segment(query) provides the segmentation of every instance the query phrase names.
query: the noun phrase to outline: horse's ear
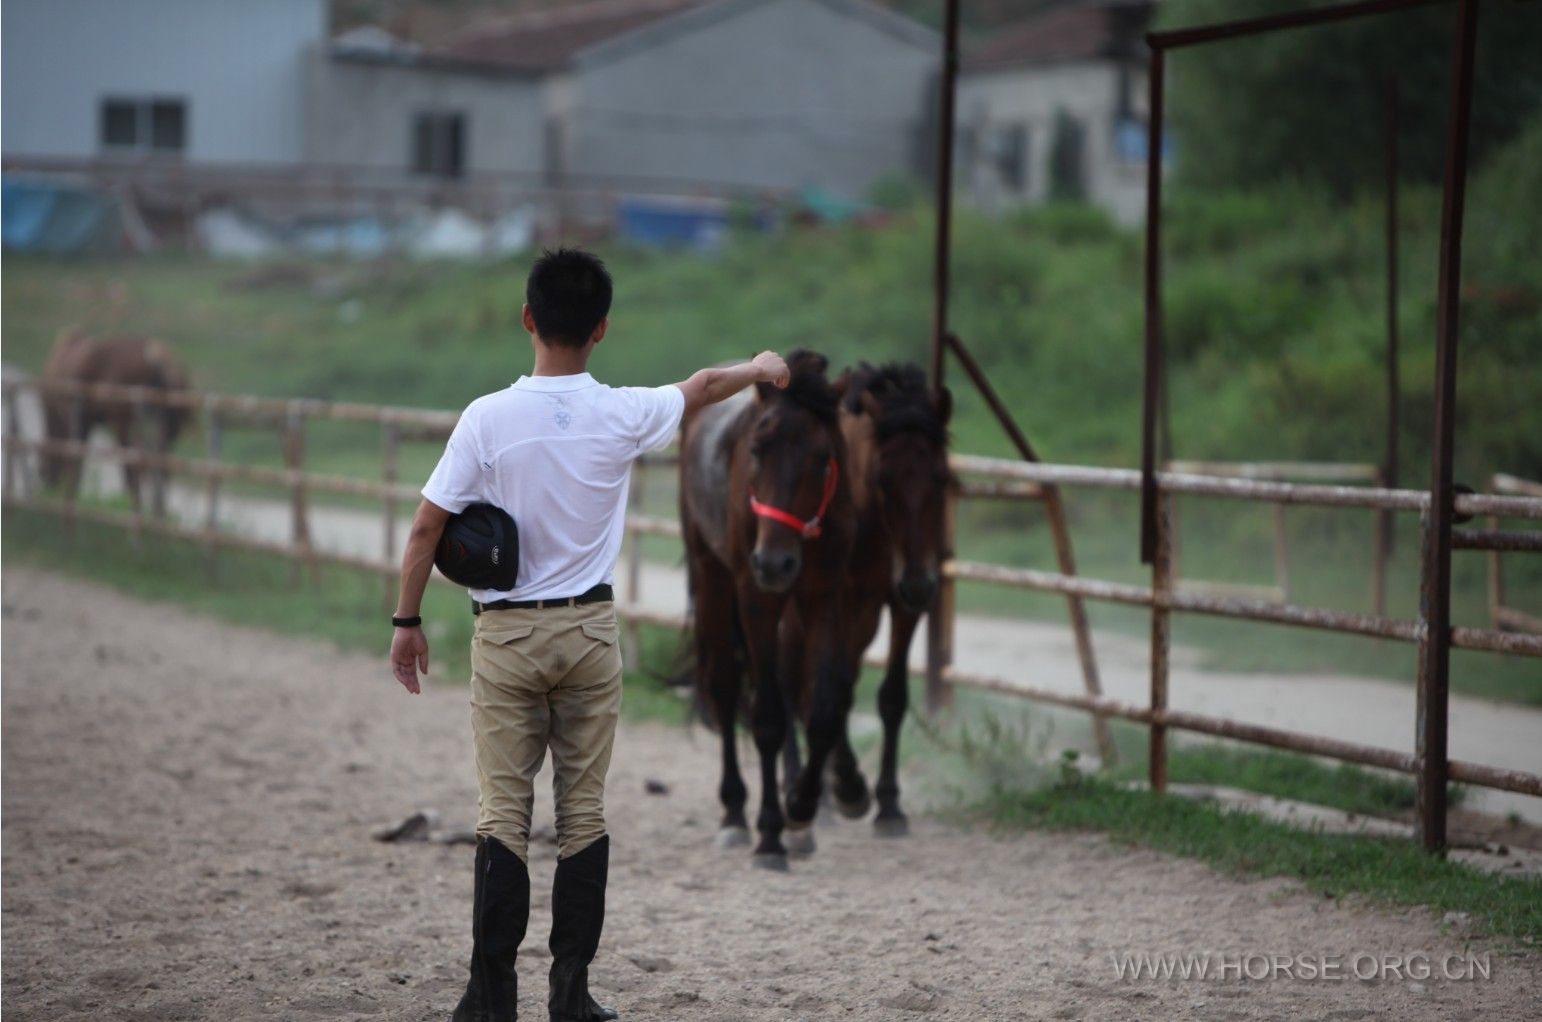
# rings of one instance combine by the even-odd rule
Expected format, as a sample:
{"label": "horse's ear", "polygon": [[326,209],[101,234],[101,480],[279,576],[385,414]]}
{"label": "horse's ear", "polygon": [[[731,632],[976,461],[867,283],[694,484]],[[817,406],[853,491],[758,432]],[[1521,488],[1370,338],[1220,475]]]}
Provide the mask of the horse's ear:
{"label": "horse's ear", "polygon": [[799,348],[793,350],[786,355],[786,362],[794,375],[806,374],[815,375],[823,375],[828,367],[828,358],[822,354],[808,349]]}
{"label": "horse's ear", "polygon": [[940,422],[944,425],[948,424],[952,410],[952,399],[950,390],[946,386],[939,388],[935,401],[935,411]]}

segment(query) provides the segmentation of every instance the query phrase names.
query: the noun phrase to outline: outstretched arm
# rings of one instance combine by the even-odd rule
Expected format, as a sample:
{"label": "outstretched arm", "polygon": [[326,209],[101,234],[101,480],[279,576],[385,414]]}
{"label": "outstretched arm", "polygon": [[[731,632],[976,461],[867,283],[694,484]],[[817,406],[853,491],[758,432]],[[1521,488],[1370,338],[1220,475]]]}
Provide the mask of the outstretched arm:
{"label": "outstretched arm", "polygon": [[[424,498],[414,515],[403,555],[399,595],[394,617],[416,617],[420,613],[422,597],[432,570],[435,550],[451,513]],[[422,626],[396,627],[390,651],[394,677],[411,693],[419,694],[418,670],[427,675],[429,667],[427,642]]]}
{"label": "outstretched arm", "polygon": [[684,414],[688,415],[707,405],[721,401],[755,383],[772,383],[779,387],[786,387],[790,379],[789,369],[779,354],[771,351],[764,351],[749,362],[732,366],[701,369],[685,381],[675,384],[685,395]]}

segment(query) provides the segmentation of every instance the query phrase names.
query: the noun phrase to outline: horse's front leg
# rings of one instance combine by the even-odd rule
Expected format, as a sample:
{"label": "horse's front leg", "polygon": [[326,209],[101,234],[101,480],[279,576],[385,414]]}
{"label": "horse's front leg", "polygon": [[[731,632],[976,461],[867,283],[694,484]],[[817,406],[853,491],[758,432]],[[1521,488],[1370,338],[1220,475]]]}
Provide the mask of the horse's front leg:
{"label": "horse's front leg", "polygon": [[801,623],[795,606],[790,600],[783,614],[779,630],[777,667],[779,675],[779,683],[783,696],[787,723],[782,753],[783,767],[783,795],[791,796],[792,788],[801,772],[801,758],[798,739],[799,706],[803,680],[801,653],[803,638]]}
{"label": "horse's front leg", "polygon": [[756,824],[759,837],[751,862],[757,867],[778,870],[787,870],[787,853],[782,841],[784,821],[777,778],[777,760],[783,748],[788,721],[777,668],[778,624],[785,601],[767,599],[758,590],[740,591],[741,616],[754,692],[752,730],[761,768],[761,804]]}
{"label": "horse's front leg", "polygon": [[805,634],[804,664],[813,682],[813,693],[807,726],[808,752],[806,763],[788,803],[789,827],[800,830],[808,827],[816,815],[827,760],[842,738],[851,705],[853,680],[842,634],[842,623],[838,597],[830,596],[810,603],[804,616]]}
{"label": "horse's front leg", "polygon": [[878,706],[884,734],[880,772],[876,790],[878,810],[874,820],[875,831],[882,836],[902,836],[908,833],[908,819],[900,808],[897,766],[900,731],[908,705],[908,652],[920,618],[919,614],[891,603],[891,641],[885,676],[878,694]]}
{"label": "horse's front leg", "polygon": [[748,795],[738,761],[736,732],[742,675],[733,637],[737,635],[732,580],[714,565],[699,569],[700,587],[696,588],[695,637],[699,691],[711,709],[721,739],[721,769],[719,793],[723,814],[716,842],[723,849],[749,844],[749,832],[744,810]]}
{"label": "horse's front leg", "polygon": [[[872,796],[851,744],[849,728],[850,712],[843,717],[843,727],[832,755],[830,777],[836,810],[846,819],[859,819],[866,815],[872,804]],[[863,657],[877,630],[884,602],[863,600],[853,615],[853,624],[845,629],[848,668],[853,694],[861,676]]]}

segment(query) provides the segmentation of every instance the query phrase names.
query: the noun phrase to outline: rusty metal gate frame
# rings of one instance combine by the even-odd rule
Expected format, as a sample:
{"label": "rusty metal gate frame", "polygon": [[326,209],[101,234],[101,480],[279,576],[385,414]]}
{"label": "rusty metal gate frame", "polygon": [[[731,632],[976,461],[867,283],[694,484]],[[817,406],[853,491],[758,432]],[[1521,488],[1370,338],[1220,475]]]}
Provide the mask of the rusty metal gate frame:
{"label": "rusty metal gate frame", "polygon": [[[1169,50],[1444,3],[1457,7],[1452,37],[1453,83],[1446,144],[1441,224],[1431,482],[1421,516],[1423,532],[1420,613],[1412,635],[1419,648],[1415,753],[1409,764],[1417,776],[1418,839],[1427,850],[1440,853],[1446,846],[1446,793],[1452,773],[1447,751],[1451,624],[1451,561],[1457,493],[1453,477],[1454,417],[1462,226],[1464,218],[1478,0],[1363,0],[1351,3],[1147,34],[1150,48],[1144,300],[1145,310],[1140,488],[1141,508],[1140,559],[1152,567],[1152,705],[1143,711],[1119,713],[1097,692],[1095,665],[1089,673],[1090,644],[1082,651],[1087,697],[1037,696],[1090,710],[1101,727],[1103,710],[1151,724],[1150,778],[1155,789],[1166,787],[1165,732],[1181,716],[1166,709],[1167,619],[1171,611],[1200,609],[1173,592],[1166,504],[1170,473],[1157,471],[1157,444],[1164,358],[1160,256],[1165,63]],[[947,350],[953,352],[1027,463],[1039,460],[965,346],[948,328],[953,160],[959,25],[959,0],[946,0],[941,77],[930,369],[934,388],[944,385]],[[1395,487],[1397,415],[1396,288],[1396,176],[1397,86],[1389,81],[1387,124],[1388,373],[1387,486]],[[952,669],[953,571],[928,622],[928,704],[945,704],[947,681],[960,675]],[[1092,595],[1096,586],[1075,583],[1063,557],[1061,578],[1028,579],[1032,572],[1017,572],[1017,584],[1065,593],[1072,602],[1073,627],[1084,620],[1077,595]],[[1063,521],[1054,472],[1031,477],[1041,486],[1059,542]],[[1462,535],[1458,546],[1488,550],[1500,538]],[[952,513],[941,545],[952,565]],[[1389,542],[1390,526],[1378,535],[1378,546]],[[1288,500],[1288,483],[1278,490]]]}

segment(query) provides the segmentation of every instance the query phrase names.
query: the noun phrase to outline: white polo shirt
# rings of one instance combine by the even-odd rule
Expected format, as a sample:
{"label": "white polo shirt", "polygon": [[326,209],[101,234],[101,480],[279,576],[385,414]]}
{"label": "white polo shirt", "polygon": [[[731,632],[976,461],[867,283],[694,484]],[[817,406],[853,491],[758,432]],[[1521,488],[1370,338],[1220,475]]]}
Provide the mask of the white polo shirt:
{"label": "white polo shirt", "polygon": [[622,544],[632,462],[642,453],[668,444],[679,426],[684,410],[684,394],[677,386],[611,388],[584,374],[555,377],[522,377],[506,389],[474,400],[463,412],[436,467],[421,493],[428,501],[454,514],[477,502],[493,503],[511,514],[520,532],[518,586],[512,591],[469,590],[478,602],[576,597],[599,583],[613,583],[615,564]]}

